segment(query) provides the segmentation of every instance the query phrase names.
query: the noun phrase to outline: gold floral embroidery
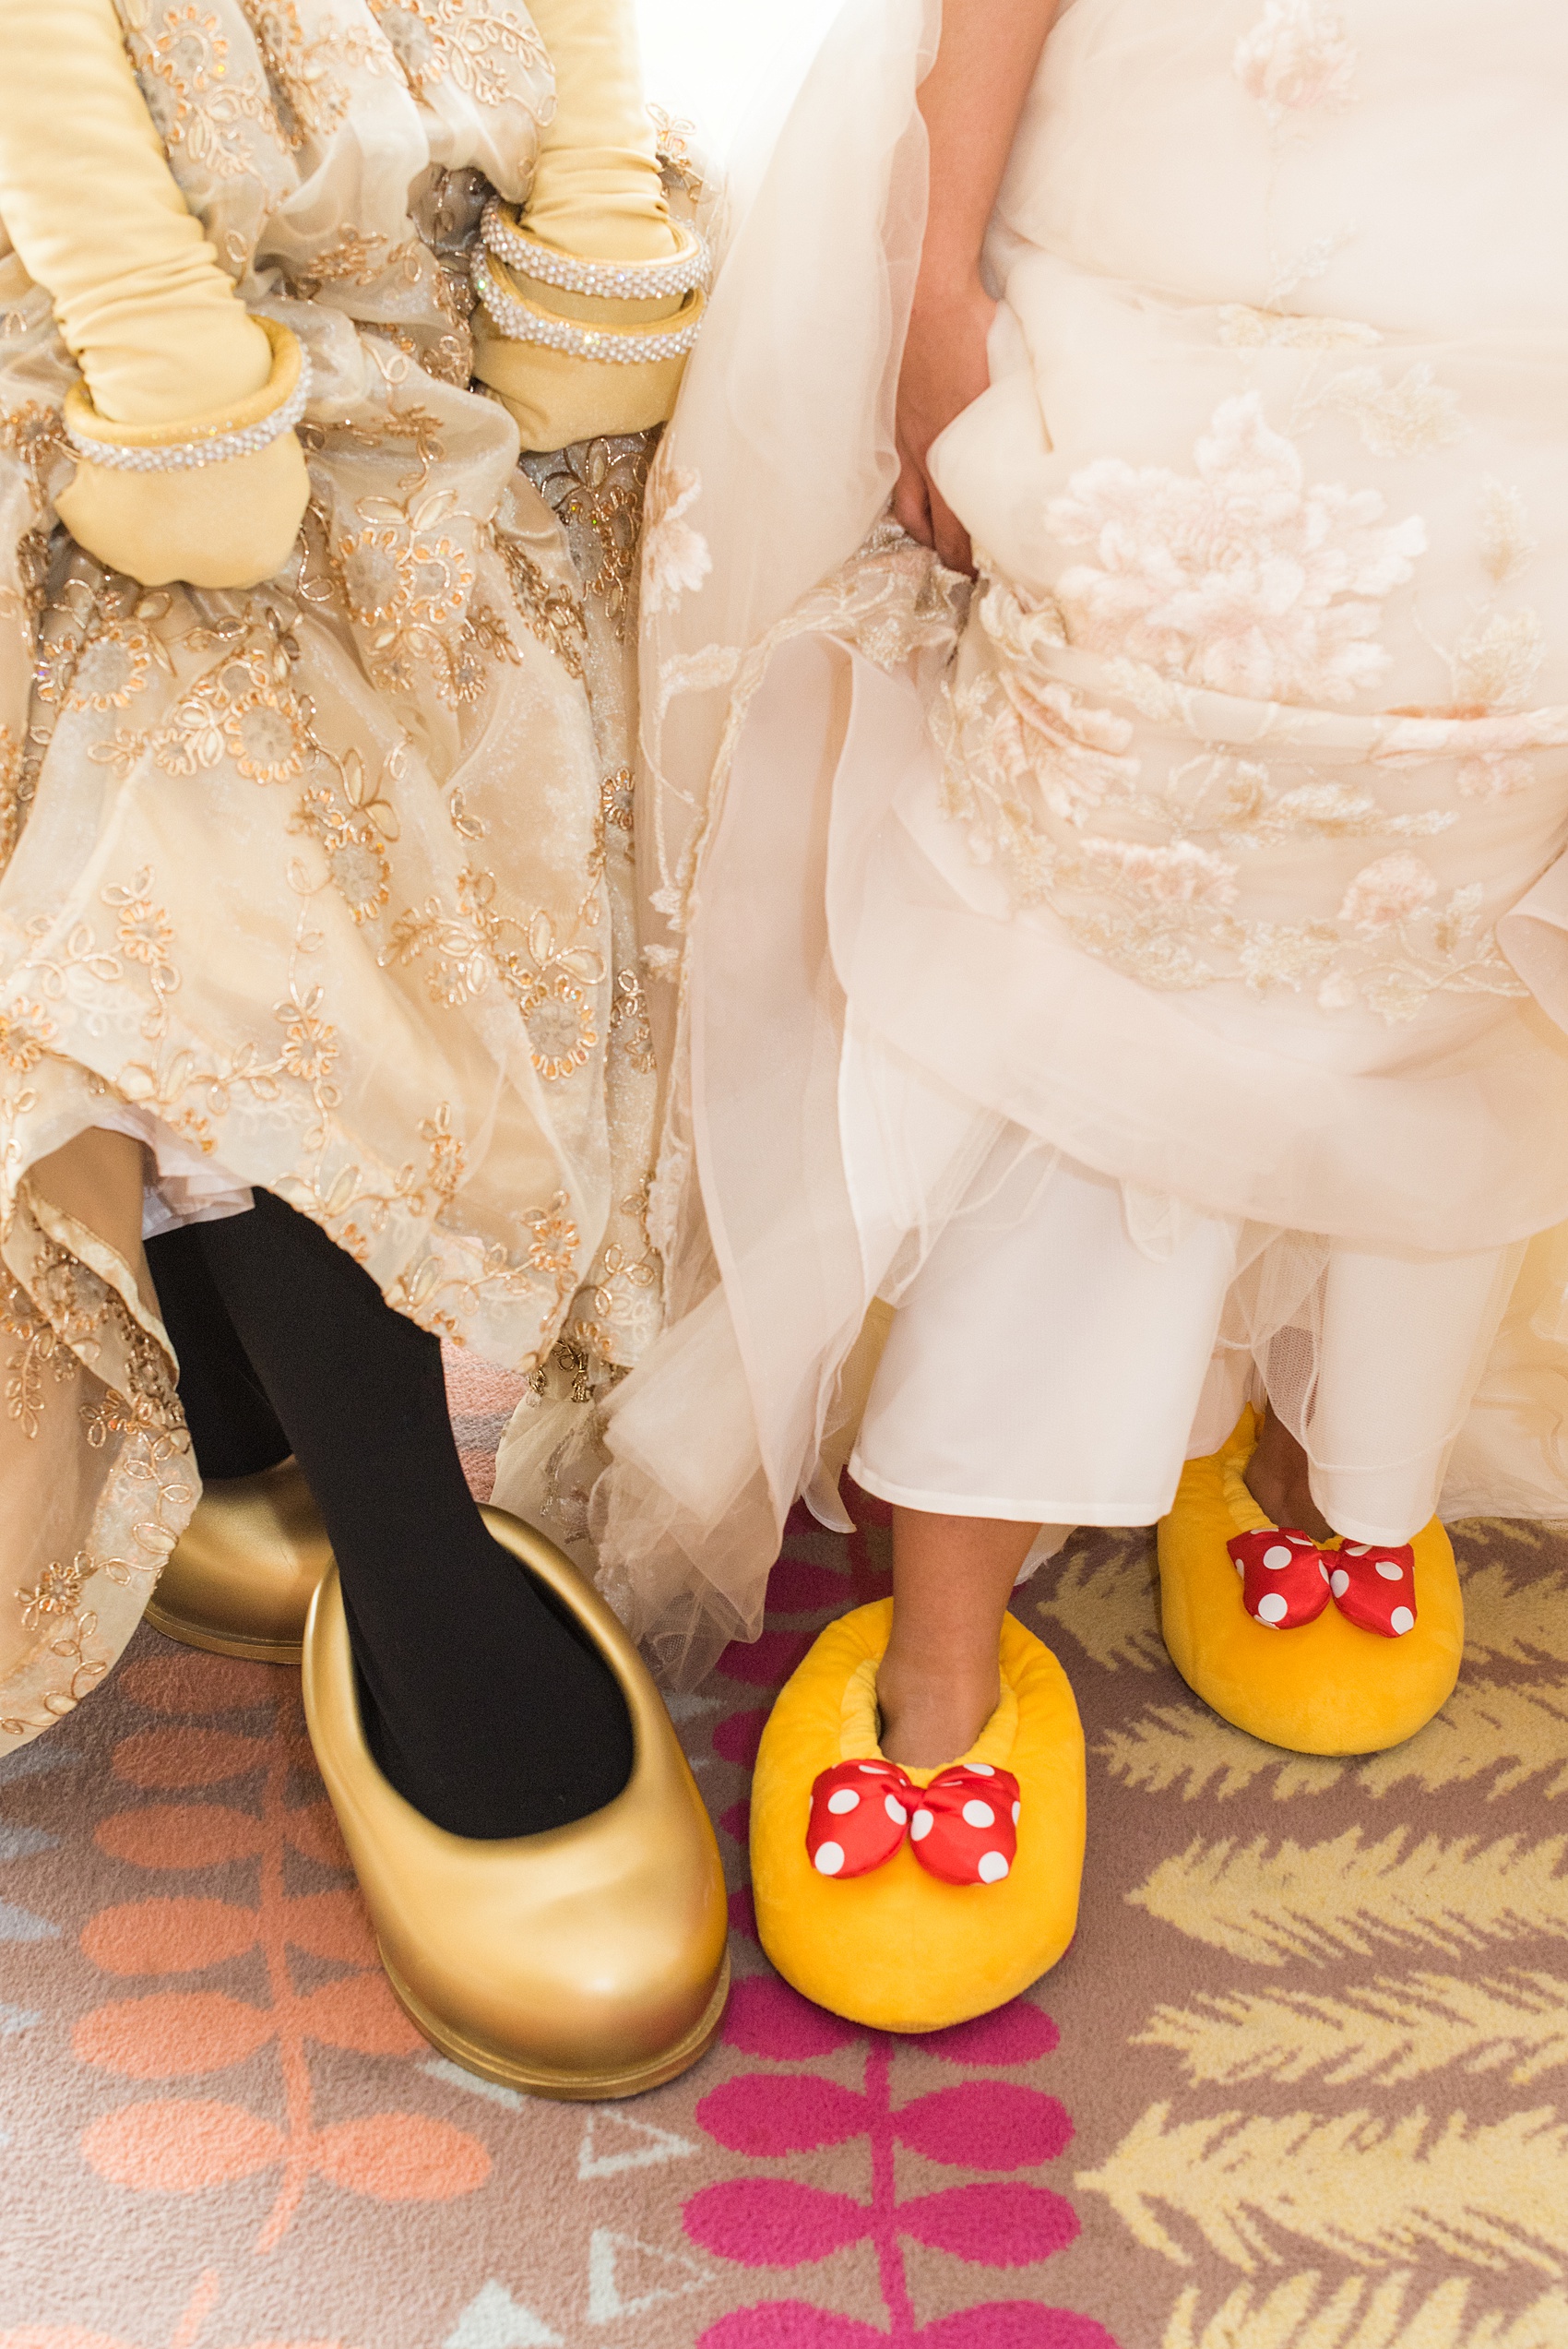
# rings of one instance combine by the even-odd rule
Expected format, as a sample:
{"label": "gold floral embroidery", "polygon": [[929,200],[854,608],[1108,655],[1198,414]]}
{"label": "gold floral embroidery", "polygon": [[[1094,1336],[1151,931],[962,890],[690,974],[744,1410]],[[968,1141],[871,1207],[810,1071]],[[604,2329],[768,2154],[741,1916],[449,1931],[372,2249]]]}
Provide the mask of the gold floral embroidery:
{"label": "gold floral embroidery", "polygon": [[26,1074],[38,1065],[52,1048],[57,1035],[57,1026],[41,1003],[20,1003],[0,1013],[0,1061],[15,1074]]}
{"label": "gold floral embroidery", "polygon": [[358,924],[379,913],[390,898],[390,866],[386,846],[398,839],[400,828],[395,806],[383,787],[372,785],[362,754],[351,748],[336,759],[326,761],[332,781],[308,789],[299,804],[290,828],[315,839],[322,848],[332,882]]}
{"label": "gold floral embroidery", "polygon": [[32,777],[20,742],[8,727],[0,726],[0,872],[8,863],[22,831],[32,793]]}
{"label": "gold floral embroidery", "polygon": [[583,642],[588,632],[582,603],[565,588],[549,581],[517,534],[496,528],[493,533],[493,543],[505,568],[517,611],[526,627],[555,655],[568,674],[576,679],[583,678]]}
{"label": "gold floral embroidery", "polygon": [[655,126],[657,155],[665,185],[671,192],[677,188],[690,203],[695,204],[704,192],[705,179],[691,155],[690,141],[697,136],[695,124],[688,118],[671,115],[661,105],[650,102],[647,110]]}
{"label": "gold floral embroidery", "polygon": [[341,1096],[326,1082],[339,1056],[338,1032],[333,1023],[319,1015],[324,997],[321,988],[296,989],[289,1000],[276,1007],[274,1016],[284,1027],[281,1062],[287,1072],[312,1089],[319,1103],[336,1107]]}
{"label": "gold floral embroidery", "polygon": [[243,173],[250,168],[251,151],[246,125],[268,124],[273,113],[258,75],[231,70],[231,47],[218,15],[196,0],[181,0],[160,12],[143,0],[139,5],[124,5],[130,53],[152,118],[167,146],[182,149],[191,161],[220,176]]}
{"label": "gold floral embroidery", "polygon": [[119,947],[131,960],[153,969],[165,968],[173,941],[173,928],[166,913],[144,896],[127,897],[116,888],[108,900],[121,906],[116,929]]}
{"label": "gold floral embroidery", "polygon": [[157,656],[152,639],[143,628],[108,616],[84,645],[62,698],[66,710],[125,709],[144,688]]}
{"label": "gold floral embroidery", "polygon": [[435,1196],[448,1204],[460,1187],[465,1174],[465,1152],[460,1140],[451,1129],[451,1103],[443,1102],[433,1117],[422,1121],[418,1131],[429,1149],[427,1180]]}
{"label": "gold floral embroidery", "polygon": [[138,733],[122,728],[92,746],[89,757],[127,773],[146,757],[169,776],[190,776],[214,768],[229,757],[250,779],[266,782],[288,782],[302,772],[308,730],[305,716],[291,684],[288,656],[275,624],[264,623],[253,631],[250,643],[226,649],[213,666],[193,681],[159,724]]}
{"label": "gold floral embroidery", "polygon": [[525,1013],[534,1068],[548,1081],[557,1080],[586,1066],[599,1040],[590,1019],[586,997],[564,975],[558,974],[547,982],[541,982]]}
{"label": "gold floral embroidery", "polygon": [[547,64],[547,52],[531,21],[498,0],[479,10],[461,0],[370,0],[370,5],[415,95],[424,97],[446,78],[485,105],[497,105],[512,94],[506,67],[518,66],[536,70]]}
{"label": "gold floral embroidery", "polygon": [[339,231],[333,242],[311,256],[308,269],[291,280],[294,293],[300,299],[312,299],[327,285],[346,285],[363,290],[390,279],[410,289],[420,285],[432,257],[416,238],[395,241],[381,233],[366,234],[347,226]]}
{"label": "gold floral embroidery", "polygon": [[267,783],[281,783],[297,778],[303,766],[305,741],[299,712],[289,698],[279,695],[268,682],[255,682],[231,698],[222,721],[227,751],[237,770],[247,779]]}
{"label": "gold floral embroidery", "polygon": [[54,1564],[45,1568],[37,1585],[31,1591],[20,1591],[16,1594],[22,1604],[23,1617],[30,1628],[36,1628],[43,1619],[76,1614],[86,1577],[93,1570],[92,1563],[79,1553],[69,1567]]}
{"label": "gold floral embroidery", "polygon": [[468,867],[458,877],[456,913],[430,900],[422,910],[407,910],[395,919],[382,960],[387,966],[426,964],[426,983],[434,1002],[450,1007],[482,995],[495,979],[523,1011],[525,1019],[550,997],[564,1002],[561,986],[602,984],[605,965],[599,950],[572,942],[558,943],[550,915],[540,911],[526,920],[498,912],[494,876]]}
{"label": "gold floral embroidery", "polygon": [[631,1066],[640,1073],[652,1075],[657,1068],[645,991],[637,972],[628,968],[616,972],[609,1022],[610,1035],[623,1049]]}
{"label": "gold floral embroidery", "polygon": [[588,594],[601,601],[624,641],[631,614],[642,506],[656,435],[641,434],[592,440],[548,456],[525,455],[522,468],[564,525],[579,569],[587,575]]}
{"label": "gold floral embroidery", "polygon": [[[433,468],[446,454],[439,418],[417,402],[390,411],[373,424],[348,420],[324,425],[306,421],[300,428],[300,437],[307,452],[327,455],[356,452],[377,453],[401,441],[411,445],[414,469],[398,483],[400,489],[413,494],[423,488]],[[307,517],[325,536],[329,529],[329,516],[317,501]]]}
{"label": "gold floral embroidery", "polygon": [[58,409],[30,399],[19,406],[0,411],[0,457],[9,457],[21,467],[32,520],[17,534],[13,578],[0,581],[0,620],[30,626],[36,624],[45,603],[52,521],[48,498],[48,480],[57,463],[70,453]]}
{"label": "gold floral embroidery", "polygon": [[284,145],[295,152],[310,139],[322,140],[339,126],[349,112],[350,92],[342,70],[374,74],[396,70],[390,45],[380,32],[330,18],[319,23],[313,38],[305,32],[295,0],[240,0],[270,83],[273,116]]}
{"label": "gold floral embroidery", "polygon": [[600,829],[612,829],[630,835],[634,829],[634,773],[629,764],[616,769],[603,780],[600,789]]}
{"label": "gold floral embroidery", "polygon": [[55,1309],[64,1308],[65,1331],[39,1314],[24,1288],[7,1280],[0,1310],[0,1330],[15,1346],[6,1366],[5,1395],[6,1413],[30,1439],[38,1437],[50,1381],[61,1387],[74,1377],[76,1363],[69,1340],[89,1347],[95,1325],[94,1315],[68,1294],[62,1294],[56,1279]]}
{"label": "gold floral embroidery", "polygon": [[361,503],[367,526],[345,535],[334,535],[325,510],[314,507],[309,519],[319,554],[302,589],[310,601],[336,600],[361,631],[368,674],[383,692],[413,695],[422,676],[449,708],[473,707],[484,697],[494,662],[516,661],[517,651],[502,616],[476,590],[475,554],[458,528],[456,493],[445,490],[400,507],[381,499]]}

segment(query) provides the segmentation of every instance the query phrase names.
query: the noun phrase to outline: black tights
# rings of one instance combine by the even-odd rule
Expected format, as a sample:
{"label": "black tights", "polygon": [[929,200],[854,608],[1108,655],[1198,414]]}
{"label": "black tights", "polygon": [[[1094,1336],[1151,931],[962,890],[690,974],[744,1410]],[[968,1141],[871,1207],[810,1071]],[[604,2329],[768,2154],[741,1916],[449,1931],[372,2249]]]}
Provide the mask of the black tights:
{"label": "black tights", "polygon": [[313,1222],[260,1190],[252,1212],[170,1233],[148,1242],[148,1260],[181,1367],[180,1386],[201,1472],[217,1478],[249,1473],[293,1452],[320,1508],[338,1562],[369,1743],[383,1773],[425,1818],[462,1836],[490,1838],[538,1832],[599,1810],[625,1785],[633,1764],[630,1722],[612,1675],[536,1582],[490,1538],[468,1489],[450,1425],[439,1342],[386,1305],[374,1281]]}

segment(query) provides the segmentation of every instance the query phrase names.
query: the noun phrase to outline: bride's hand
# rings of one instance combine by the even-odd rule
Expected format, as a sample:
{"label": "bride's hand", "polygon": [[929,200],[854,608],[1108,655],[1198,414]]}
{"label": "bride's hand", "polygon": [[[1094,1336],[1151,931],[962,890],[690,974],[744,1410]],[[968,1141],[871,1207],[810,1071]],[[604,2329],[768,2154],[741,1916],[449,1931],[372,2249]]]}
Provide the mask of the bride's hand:
{"label": "bride's hand", "polygon": [[990,386],[986,344],[997,305],[978,279],[956,293],[917,291],[897,395],[896,439],[900,469],[892,504],[893,516],[912,537],[933,549],[949,567],[973,575],[969,535],[942,498],[927,470],[928,449],[948,424]]}

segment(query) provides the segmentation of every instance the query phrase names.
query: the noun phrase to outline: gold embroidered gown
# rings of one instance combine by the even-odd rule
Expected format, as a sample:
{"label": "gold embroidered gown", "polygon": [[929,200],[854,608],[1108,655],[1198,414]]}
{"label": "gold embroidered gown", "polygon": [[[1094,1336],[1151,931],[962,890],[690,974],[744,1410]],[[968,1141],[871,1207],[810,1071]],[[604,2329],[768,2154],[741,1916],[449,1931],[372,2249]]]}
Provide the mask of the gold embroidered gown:
{"label": "gold embroidered gown", "polygon": [[579,1361],[629,1363],[646,1338],[654,1288],[642,1218],[653,1067],[631,925],[625,618],[645,442],[602,442],[519,469],[517,429],[499,404],[470,392],[467,252],[487,189],[523,197],[552,83],[542,42],[516,0],[123,0],[126,45],[178,183],[249,307],[293,328],[315,371],[303,431],[314,498],[295,555],[278,578],[247,593],[143,589],[85,556],[53,519],[51,495],[71,476],[59,405],[74,374],[41,291],[6,247],[0,262],[0,1222],[6,1374],[0,1432],[0,1753],[72,1708],[118,1655],[198,1494],[166,1338],[136,1273],[137,1236],[89,1229],[32,1179],[37,1163],[90,1127],[132,1134],[146,1147],[146,1230],[239,1207],[257,1184],[316,1219],[421,1325],[528,1371],[564,1335]]}

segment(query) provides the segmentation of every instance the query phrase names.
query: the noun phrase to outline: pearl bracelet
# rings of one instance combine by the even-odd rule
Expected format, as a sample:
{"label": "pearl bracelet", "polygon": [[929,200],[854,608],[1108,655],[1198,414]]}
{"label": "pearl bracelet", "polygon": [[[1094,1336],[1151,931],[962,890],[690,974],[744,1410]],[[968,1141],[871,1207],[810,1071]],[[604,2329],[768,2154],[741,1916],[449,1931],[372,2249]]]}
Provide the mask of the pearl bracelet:
{"label": "pearl bracelet", "polygon": [[[197,427],[120,427],[107,424],[97,415],[85,384],[78,380],[66,393],[62,415],[70,448],[82,461],[114,471],[147,472],[184,471],[231,461],[258,453],[300,423],[311,393],[311,362],[291,331],[265,316],[257,318],[273,347],[274,362],[269,381],[261,393],[240,404],[241,418],[284,388],[282,402],[254,421],[220,417]],[[105,429],[119,437],[100,437]]]}
{"label": "pearl bracelet", "polygon": [[497,283],[484,252],[476,253],[470,266],[471,281],[481,303],[502,334],[510,340],[541,345],[568,356],[617,364],[639,364],[683,358],[694,348],[699,333],[707,298],[700,290],[691,289],[684,308],[673,326],[626,328],[588,327],[542,310],[506,291]]}
{"label": "pearl bracelet", "polygon": [[682,249],[665,260],[636,264],[584,260],[557,253],[539,242],[527,228],[509,217],[493,194],[484,206],[481,232],[486,247],[521,276],[582,296],[636,301],[669,298],[708,286],[712,259],[706,242],[695,229],[674,223]]}

